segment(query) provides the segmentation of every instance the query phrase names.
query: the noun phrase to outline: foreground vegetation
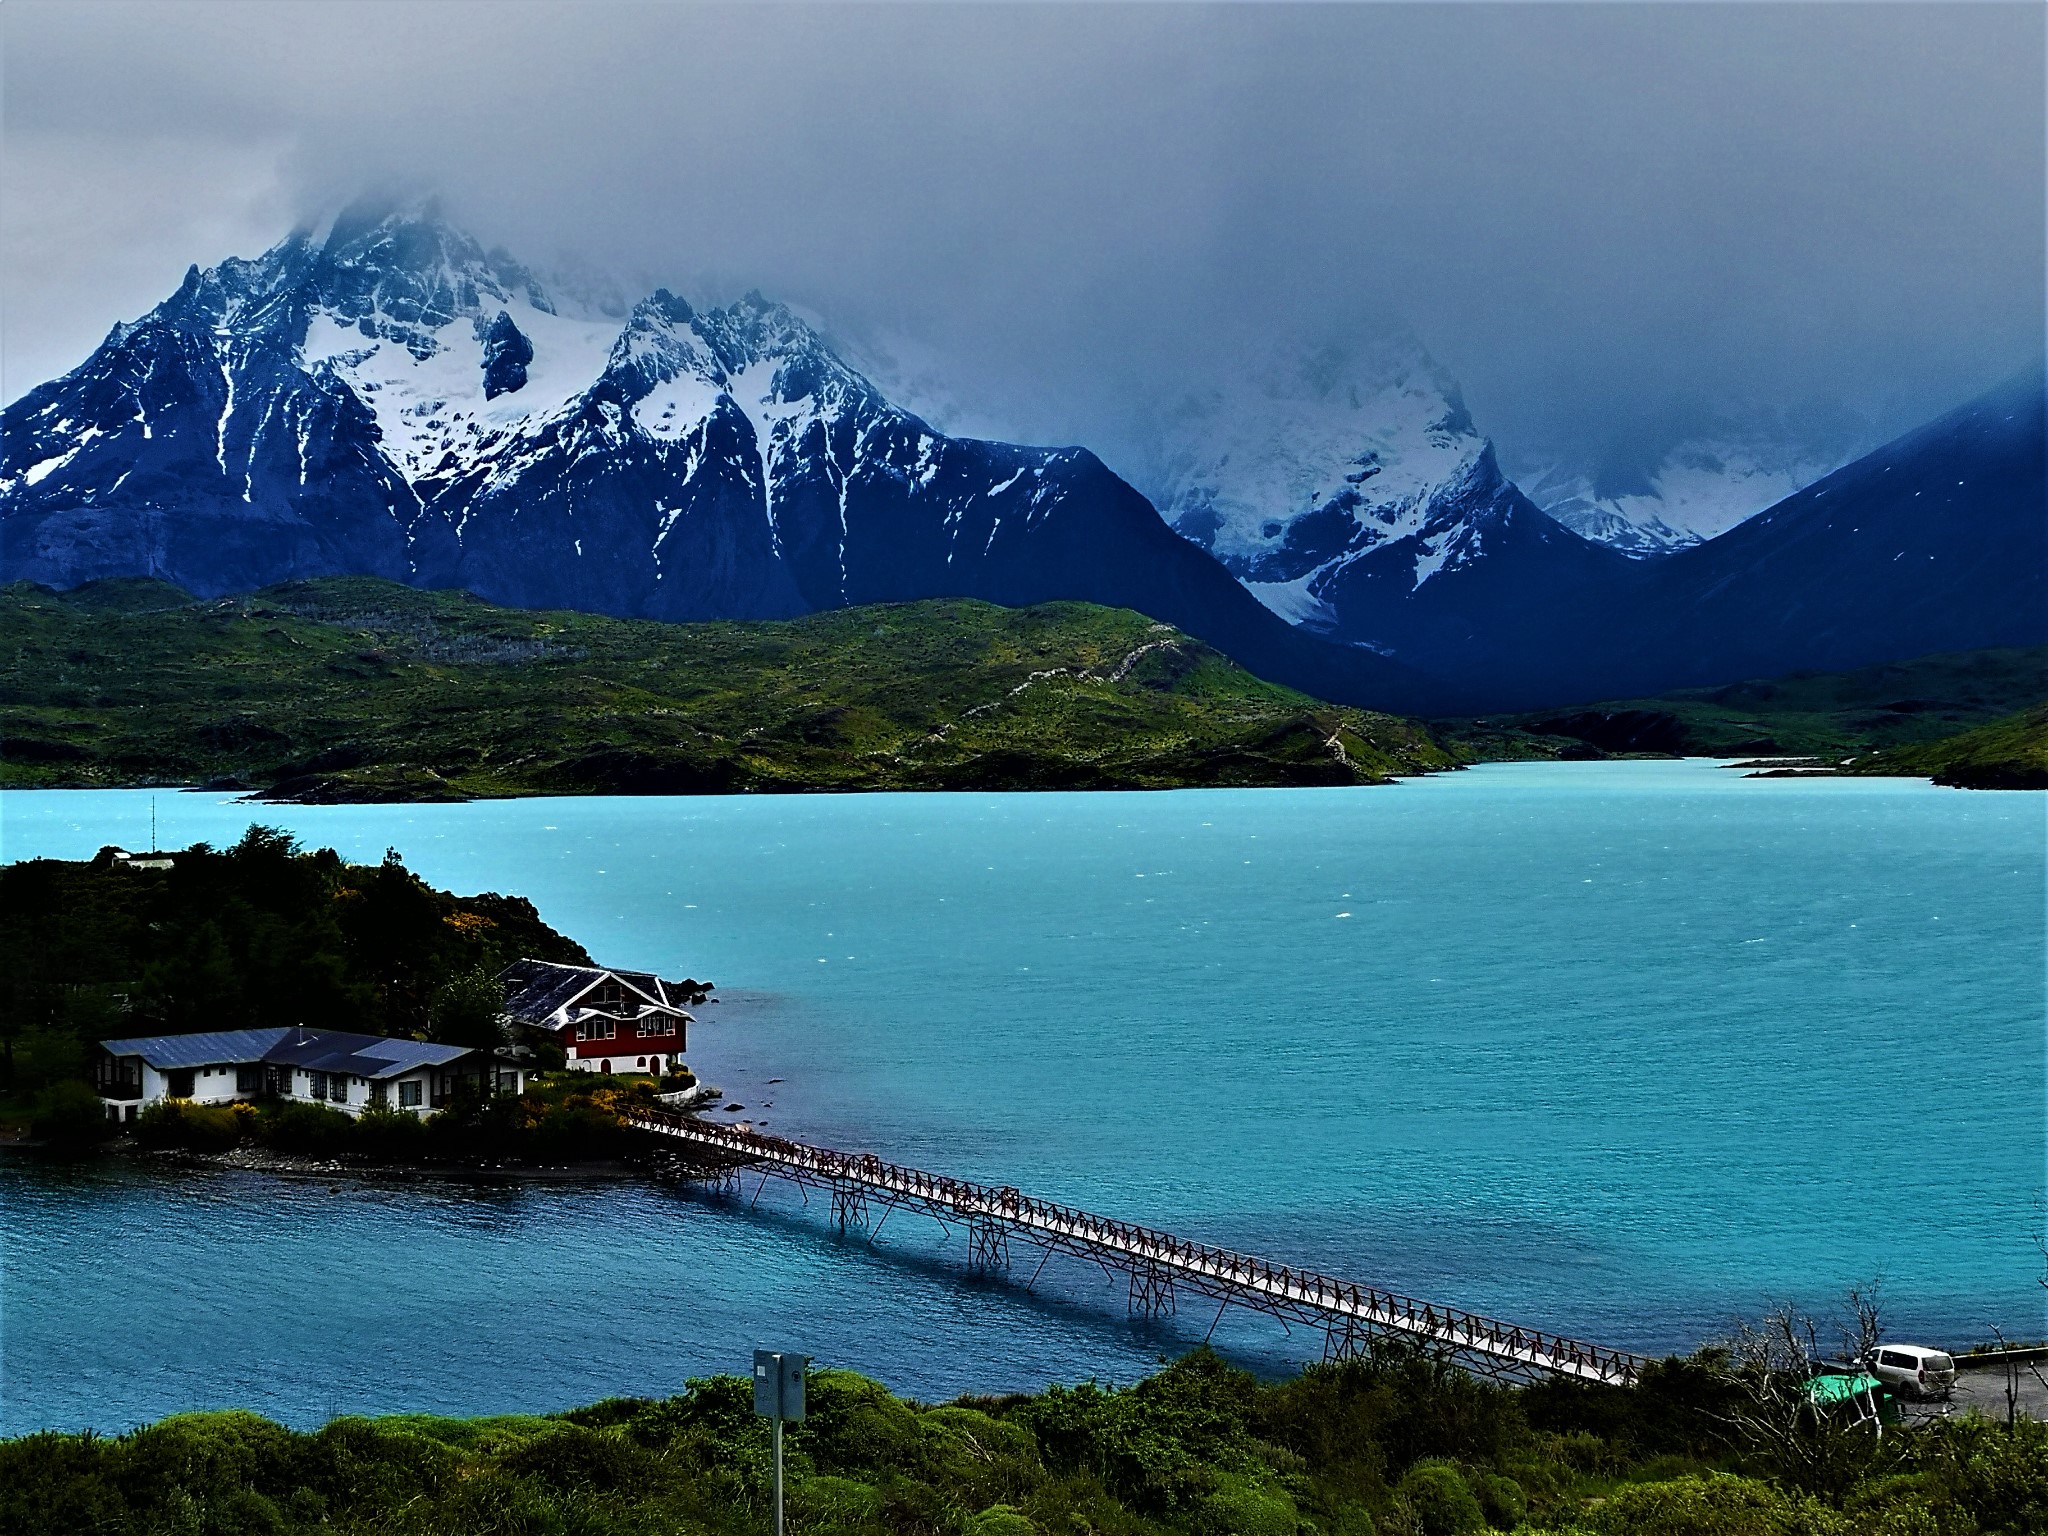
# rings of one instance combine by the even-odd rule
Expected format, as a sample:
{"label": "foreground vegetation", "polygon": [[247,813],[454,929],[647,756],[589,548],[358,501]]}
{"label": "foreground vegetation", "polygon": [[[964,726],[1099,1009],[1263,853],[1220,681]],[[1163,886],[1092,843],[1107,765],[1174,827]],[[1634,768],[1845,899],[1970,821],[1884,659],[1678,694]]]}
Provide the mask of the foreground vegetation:
{"label": "foreground vegetation", "polygon": [[[1199,1536],[1461,1536],[1486,1530],[1576,1532],[1597,1536],[2028,1536],[2048,1530],[2048,1429],[2024,1420],[2011,1429],[1970,1418],[1885,1434],[1809,1421],[1805,1446],[1770,1449],[1738,1435],[1743,1387],[1711,1358],[1662,1364],[1632,1390],[1552,1383],[1518,1390],[1487,1384],[1409,1351],[1394,1349],[1266,1384],[1200,1351],[1125,1390],[1092,1385],[930,1407],[902,1400],[848,1371],[816,1371],[808,1388],[809,1418],[788,1432],[790,1530],[868,1536],[1130,1536],[1182,1531]],[[117,1438],[46,1433],[0,1443],[0,1528],[24,1536],[95,1531],[231,1536],[320,1531],[461,1536],[756,1536],[770,1528],[769,1437],[744,1378],[717,1377],[666,1400],[616,1400],[552,1417],[338,1419],[315,1433],[295,1433],[248,1413],[185,1414]]]}
{"label": "foreground vegetation", "polygon": [[0,1117],[32,1123],[55,1140],[103,1131],[103,1113],[89,1082],[94,1044],[107,1038],[292,1024],[478,1045],[497,1044],[502,1002],[494,975],[519,956],[588,964],[583,948],[545,924],[527,899],[490,893],[461,898],[429,887],[391,852],[376,866],[350,865],[331,849],[307,852],[282,831],[253,826],[234,847],[217,851],[202,844],[176,854],[169,870],[125,868],[106,856],[88,862],[35,860],[0,867]]}
{"label": "foreground vegetation", "polygon": [[[2048,646],[1947,653],[1838,673],[1805,672],[1659,696],[1446,724],[1440,733],[1458,749],[1483,757],[1594,757],[1623,754],[1741,757],[1756,756],[1810,756],[1836,763],[1847,757],[1882,752],[1887,764],[1924,761],[1939,766],[1945,758],[1889,751],[1942,740],[1987,725],[2048,698]],[[1932,768],[1882,766],[1866,771],[1921,774]]]}
{"label": "foreground vegetation", "polygon": [[21,582],[0,592],[0,785],[69,786],[215,783],[297,800],[423,799],[541,793],[713,793],[778,790],[1115,788],[1364,783],[1456,765],[1419,723],[1318,702],[1255,677],[1205,645],[1134,613],[1067,602],[1014,611],[968,600],[924,602],[823,613],[785,622],[670,624],[496,608],[472,597],[357,577],[279,586],[249,597],[201,603],[161,581],[107,581],[60,594]]}

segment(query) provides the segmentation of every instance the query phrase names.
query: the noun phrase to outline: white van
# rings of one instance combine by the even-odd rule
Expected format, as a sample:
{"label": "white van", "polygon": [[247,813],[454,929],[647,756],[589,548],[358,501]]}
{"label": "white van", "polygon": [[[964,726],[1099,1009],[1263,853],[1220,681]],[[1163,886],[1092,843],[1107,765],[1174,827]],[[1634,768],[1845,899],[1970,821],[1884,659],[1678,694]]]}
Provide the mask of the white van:
{"label": "white van", "polygon": [[1952,1356],[1922,1345],[1883,1345],[1871,1356],[1870,1369],[1886,1386],[1907,1396],[1941,1399],[1949,1397],[1954,1387],[1956,1372]]}

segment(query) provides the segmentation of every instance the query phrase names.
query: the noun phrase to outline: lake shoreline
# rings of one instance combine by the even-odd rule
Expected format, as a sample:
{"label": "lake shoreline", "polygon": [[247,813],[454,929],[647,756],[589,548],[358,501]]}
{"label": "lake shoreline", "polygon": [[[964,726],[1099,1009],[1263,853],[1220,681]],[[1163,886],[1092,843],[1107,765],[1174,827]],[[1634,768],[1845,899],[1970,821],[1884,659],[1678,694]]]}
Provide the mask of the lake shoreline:
{"label": "lake shoreline", "polygon": [[426,1163],[380,1162],[364,1158],[325,1158],[248,1146],[220,1152],[144,1148],[125,1138],[93,1147],[74,1149],[26,1139],[0,1140],[0,1155],[82,1167],[113,1159],[139,1167],[171,1173],[247,1172],[317,1183],[342,1178],[381,1183],[454,1182],[559,1184],[632,1182],[644,1178],[644,1172],[627,1159],[607,1158],[562,1165],[525,1165],[513,1163]]}

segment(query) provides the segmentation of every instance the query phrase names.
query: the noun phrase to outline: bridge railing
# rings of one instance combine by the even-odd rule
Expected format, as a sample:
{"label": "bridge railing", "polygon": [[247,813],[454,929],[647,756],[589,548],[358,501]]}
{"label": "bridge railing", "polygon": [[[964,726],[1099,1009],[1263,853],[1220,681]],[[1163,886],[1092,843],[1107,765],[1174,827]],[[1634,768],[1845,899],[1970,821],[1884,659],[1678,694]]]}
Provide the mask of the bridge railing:
{"label": "bridge railing", "polygon": [[711,1125],[666,1108],[630,1110],[626,1117],[674,1136],[753,1162],[767,1162],[821,1181],[852,1183],[940,1206],[958,1217],[992,1219],[1175,1270],[1182,1274],[1318,1313],[1393,1329],[1503,1359],[1612,1382],[1632,1382],[1649,1362],[1647,1358],[1296,1268],[1025,1195],[1010,1186],[988,1186],[885,1161],[873,1154],[849,1154],[738,1127]]}

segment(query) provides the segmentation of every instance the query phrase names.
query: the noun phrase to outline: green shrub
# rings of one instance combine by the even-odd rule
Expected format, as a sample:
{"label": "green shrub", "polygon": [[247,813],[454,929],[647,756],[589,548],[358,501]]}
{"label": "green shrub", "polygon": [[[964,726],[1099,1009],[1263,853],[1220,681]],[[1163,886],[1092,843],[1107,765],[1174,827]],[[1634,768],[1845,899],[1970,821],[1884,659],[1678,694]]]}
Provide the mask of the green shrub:
{"label": "green shrub", "polygon": [[1527,1516],[1527,1500],[1523,1487],[1512,1478],[1495,1473],[1479,1472],[1468,1475],[1467,1480],[1478,1501],[1488,1527],[1500,1531],[1511,1531],[1525,1523]]}
{"label": "green shrub", "polygon": [[806,1385],[806,1416],[800,1443],[820,1471],[872,1478],[872,1474],[892,1470],[915,1474],[927,1466],[926,1434],[917,1414],[879,1384],[849,1371],[823,1370],[812,1373]]}
{"label": "green shrub", "polygon": [[652,1483],[659,1468],[652,1456],[630,1439],[610,1431],[559,1422],[550,1432],[521,1442],[501,1457],[501,1464],[510,1472],[533,1478],[558,1489],[586,1486],[608,1492]]}
{"label": "green shrub", "polygon": [[59,1082],[43,1089],[36,1095],[31,1108],[30,1134],[35,1138],[63,1148],[88,1146],[108,1140],[118,1132],[119,1126],[108,1118],[105,1106],[91,1087],[82,1082]]}
{"label": "green shrub", "polygon": [[984,1509],[967,1520],[962,1529],[962,1536],[1039,1536],[1038,1527],[1027,1517],[1009,1505],[997,1504]]}
{"label": "green shrub", "polygon": [[1461,1536],[1486,1529],[1487,1522],[1479,1501],[1464,1476],[1454,1464],[1429,1459],[1412,1465],[1396,1485],[1397,1498],[1410,1515],[1421,1536]]}
{"label": "green shrub", "polygon": [[866,1483],[834,1475],[813,1475],[791,1486],[788,1498],[790,1522],[798,1531],[841,1531],[861,1528],[875,1522],[882,1511],[883,1499],[879,1491]]}
{"label": "green shrub", "polygon": [[1034,1433],[1047,1466],[1058,1472],[1086,1471],[1100,1478],[1110,1493],[1146,1514],[1161,1515],[1188,1508],[1214,1490],[1216,1473],[1255,1472],[1268,1464],[1249,1426],[1258,1408],[1258,1383],[1247,1373],[1228,1366],[1209,1350],[1199,1349],[1128,1389],[1105,1389],[1091,1382],[1072,1389],[1055,1387],[1017,1409],[1017,1418]]}
{"label": "green shrub", "polygon": [[237,1105],[199,1105],[188,1101],[165,1099],[145,1107],[135,1124],[138,1143],[153,1148],[213,1152],[230,1150],[242,1141],[250,1112]]}
{"label": "green shrub", "polygon": [[2048,1536],[2048,1424],[2026,1419],[2009,1430],[1980,1419],[1944,1426],[1930,1479],[1938,1498],[1969,1512],[1984,1529],[2019,1536]]}
{"label": "green shrub", "polygon": [[1653,1483],[1640,1483],[1622,1489],[1589,1514],[1584,1523],[1599,1536],[1823,1536],[1834,1527],[1816,1507],[1803,1501],[1797,1503],[1767,1483],[1732,1475],[1713,1474]]}
{"label": "green shrub", "polygon": [[1293,1499],[1282,1490],[1256,1484],[1246,1477],[1233,1476],[1220,1479],[1220,1486],[1198,1503],[1192,1525],[1198,1536],[1295,1536],[1302,1524]]}
{"label": "green shrub", "polygon": [[351,1138],[355,1150],[368,1157],[384,1162],[413,1162],[424,1158],[427,1152],[428,1137],[422,1117],[405,1110],[374,1105],[358,1116]]}
{"label": "green shrub", "polygon": [[349,1116],[339,1111],[308,1102],[287,1101],[271,1107],[262,1117],[258,1134],[264,1144],[280,1152],[331,1157],[352,1149],[356,1124]]}
{"label": "green shrub", "polygon": [[591,1161],[618,1154],[627,1138],[614,1116],[587,1102],[571,1102],[547,1106],[524,1137],[524,1154],[531,1162],[560,1163]]}

